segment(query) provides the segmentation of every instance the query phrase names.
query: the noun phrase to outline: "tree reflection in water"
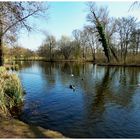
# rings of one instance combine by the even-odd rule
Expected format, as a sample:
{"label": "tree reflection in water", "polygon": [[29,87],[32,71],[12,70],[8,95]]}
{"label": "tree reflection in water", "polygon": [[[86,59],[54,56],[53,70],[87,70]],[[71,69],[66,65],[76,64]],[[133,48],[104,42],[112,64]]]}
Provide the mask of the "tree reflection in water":
{"label": "tree reflection in water", "polygon": [[[65,134],[72,137],[114,137],[112,136],[121,137],[122,134],[126,136],[133,135],[139,131],[140,129],[140,125],[135,121],[139,122],[139,108],[138,104],[139,100],[138,92],[139,93],[138,83],[140,83],[140,68],[116,67],[106,67],[94,65],[90,63],[66,63],[32,62],[25,62],[25,66],[23,62],[20,72],[26,82],[23,82],[24,86],[28,89],[32,87],[26,95],[26,102],[30,103],[32,101],[36,100],[40,100],[40,104],[38,108],[38,116],[30,114],[30,112],[25,110],[23,117],[28,115],[28,120],[26,121],[32,122],[43,127],[47,128],[48,126]],[[76,89],[74,93],[69,87],[70,84],[75,85]],[[36,78],[30,75],[32,72],[37,74]],[[133,133],[131,130],[137,126],[139,129],[134,129]],[[41,81],[32,81],[33,78]],[[24,75],[24,71],[25,72],[30,74]],[[71,76],[72,73],[75,76]]]}

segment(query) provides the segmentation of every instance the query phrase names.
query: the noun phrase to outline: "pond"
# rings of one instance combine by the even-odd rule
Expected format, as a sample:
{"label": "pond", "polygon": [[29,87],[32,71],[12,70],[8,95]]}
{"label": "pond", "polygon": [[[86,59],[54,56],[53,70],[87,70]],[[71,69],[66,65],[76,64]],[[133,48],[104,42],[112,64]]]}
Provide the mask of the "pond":
{"label": "pond", "polygon": [[[20,117],[21,120],[27,123],[58,131],[68,137],[75,138],[140,138],[140,71],[140,67],[109,67],[93,65],[92,63],[65,63],[63,62],[59,63],[39,62],[18,62],[21,68],[18,73],[21,80],[23,86],[26,91],[25,102],[22,113]],[[75,89],[71,89],[69,85],[74,85]]]}

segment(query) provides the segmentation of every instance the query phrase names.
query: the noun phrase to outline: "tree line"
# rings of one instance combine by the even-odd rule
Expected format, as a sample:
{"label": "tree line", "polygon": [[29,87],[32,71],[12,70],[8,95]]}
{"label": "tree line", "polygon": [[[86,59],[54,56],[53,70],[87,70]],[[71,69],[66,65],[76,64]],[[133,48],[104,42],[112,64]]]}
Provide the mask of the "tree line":
{"label": "tree line", "polygon": [[[43,41],[41,46],[39,46],[38,50],[33,52],[29,49],[24,50],[24,48],[20,47],[16,47],[10,50],[11,51],[18,49],[13,54],[18,58],[22,57],[26,58],[34,56],[42,58],[48,61],[63,60],[70,60],[91,61],[95,63],[101,63],[99,62],[110,63],[140,63],[140,22],[136,18],[131,16],[118,18],[110,17],[109,12],[107,7],[97,7],[96,2],[88,2],[87,7],[88,11],[86,19],[88,24],[81,29],[76,29],[72,31],[72,36],[66,36],[62,35],[58,41],[55,36],[51,34],[45,34],[45,40]],[[35,8],[31,9],[27,12],[29,16],[37,10],[37,13],[42,12],[42,8],[37,8],[41,6],[34,3],[29,3],[29,4],[38,6]],[[19,21],[20,24],[17,24],[18,27],[23,26],[29,30],[30,28],[27,23],[21,22],[23,18],[28,16],[23,16],[20,21],[16,20],[13,24]],[[9,28],[7,31],[13,30],[15,28]],[[1,40],[3,38],[0,36]],[[23,51],[18,51],[21,49]],[[9,35],[9,32],[6,33]],[[16,27],[15,25],[12,27]],[[20,11],[21,13],[21,8]],[[134,11],[129,11],[132,12]],[[1,19],[0,22],[1,24]],[[45,33],[45,28],[44,31]]]}
{"label": "tree line", "polygon": [[137,59],[138,63],[140,63],[139,59],[140,57],[140,23],[135,17],[127,16],[129,17],[115,18],[111,17],[110,18],[108,9],[105,7],[97,7],[95,3],[94,2],[91,2],[87,3],[88,13],[86,19],[87,20],[89,24],[85,26],[84,26],[82,30],[79,29],[75,29],[72,33],[72,37],[64,36],[63,36],[58,40],[56,40],[55,36],[51,35],[46,35],[46,38],[38,50],[38,55],[44,57],[48,60],[56,60],[60,59],[67,60],[90,60],[96,63],[97,62],[102,58],[102,62],[108,62],[106,63],[114,62],[118,63],[119,62],[124,63],[128,62],[129,59]]}

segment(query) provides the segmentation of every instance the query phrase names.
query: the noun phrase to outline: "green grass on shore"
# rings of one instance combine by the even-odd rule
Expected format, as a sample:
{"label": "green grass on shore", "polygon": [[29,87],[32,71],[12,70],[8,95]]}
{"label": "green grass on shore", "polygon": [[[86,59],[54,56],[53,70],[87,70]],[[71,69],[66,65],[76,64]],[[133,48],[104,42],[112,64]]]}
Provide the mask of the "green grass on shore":
{"label": "green grass on shore", "polygon": [[0,116],[6,117],[11,115],[11,113],[17,112],[18,107],[22,104],[23,100],[23,92],[21,84],[19,79],[16,74],[11,74],[7,71],[5,67],[0,67]]}

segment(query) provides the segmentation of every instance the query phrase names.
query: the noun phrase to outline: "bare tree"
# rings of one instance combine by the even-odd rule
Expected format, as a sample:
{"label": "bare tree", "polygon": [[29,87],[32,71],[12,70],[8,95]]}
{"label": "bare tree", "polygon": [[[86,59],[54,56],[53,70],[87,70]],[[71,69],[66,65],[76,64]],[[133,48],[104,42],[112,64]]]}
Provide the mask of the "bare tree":
{"label": "bare tree", "polygon": [[81,41],[81,45],[82,49],[83,59],[86,60],[87,58],[87,52],[88,48],[87,41],[88,43],[87,37],[87,33],[84,29],[83,32],[82,30],[80,35]]}
{"label": "bare tree", "polygon": [[45,10],[48,10],[48,8],[47,4],[40,2],[0,2],[0,65],[3,65],[3,47],[2,45],[5,37],[9,35],[14,33],[22,28],[26,28],[27,30],[31,30],[31,26],[29,25],[28,18],[31,17],[39,16],[43,15]]}
{"label": "bare tree", "polygon": [[71,39],[70,38],[66,36],[62,36],[58,44],[59,44],[59,49],[60,47],[61,52],[66,60],[68,60],[72,52],[72,48],[73,48]]}
{"label": "bare tree", "polygon": [[54,36],[52,35],[47,35],[47,36],[44,42],[44,46],[48,47],[49,49],[49,60],[52,61],[54,56],[52,56],[53,52],[54,47],[55,49],[56,44],[56,40]]}
{"label": "bare tree", "polygon": [[74,49],[75,51],[74,50],[76,58],[80,57],[81,51],[82,42],[81,37],[82,31],[78,29],[76,29],[72,31],[72,34],[74,38],[74,47],[75,45]]}
{"label": "bare tree", "polygon": [[87,27],[89,26],[85,26],[84,31],[83,30],[84,34],[84,35],[87,45],[90,47],[91,51],[94,64],[96,61],[96,51],[98,47],[97,41],[98,39],[95,34],[93,34],[89,28]]}
{"label": "bare tree", "polygon": [[117,23],[117,29],[119,37],[121,49],[121,58],[123,58],[124,63],[125,63],[128,52],[128,49],[130,44],[132,32],[136,29],[137,23],[135,18],[133,17],[126,17],[128,18],[122,17],[124,18],[118,18]]}
{"label": "bare tree", "polygon": [[132,3],[129,9],[129,11],[132,10],[137,7],[139,8],[140,6],[140,2],[138,1],[136,1]]}
{"label": "bare tree", "polygon": [[130,42],[131,40],[130,45],[130,50],[131,48],[133,52],[133,56],[134,55],[139,53],[140,41],[140,29],[134,29],[136,30],[132,31],[130,38]]}

